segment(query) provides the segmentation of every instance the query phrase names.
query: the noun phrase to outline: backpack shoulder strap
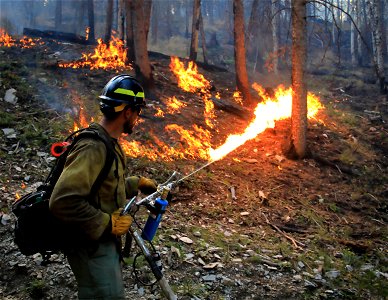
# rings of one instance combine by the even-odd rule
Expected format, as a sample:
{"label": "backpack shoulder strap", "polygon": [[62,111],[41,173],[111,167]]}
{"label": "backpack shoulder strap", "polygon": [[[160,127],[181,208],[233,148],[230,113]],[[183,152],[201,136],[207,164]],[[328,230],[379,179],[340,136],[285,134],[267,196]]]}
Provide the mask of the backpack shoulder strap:
{"label": "backpack shoulder strap", "polygon": [[103,182],[108,175],[110,170],[113,163],[117,158],[114,150],[114,146],[113,142],[110,137],[99,132],[89,127],[90,128],[81,129],[71,134],[71,135],[65,139],[70,142],[70,144],[57,160],[55,164],[51,170],[44,184],[47,191],[51,192],[59,178],[64,168],[68,154],[74,147],[78,141],[82,139],[89,138],[102,141],[106,148],[106,158],[105,163],[103,167],[96,180],[92,186],[90,194],[88,199],[93,199],[96,195]]}
{"label": "backpack shoulder strap", "polygon": [[91,128],[88,128],[78,134],[74,139],[73,144],[75,145],[80,139],[89,138],[95,139],[99,140],[103,142],[106,148],[106,158],[105,163],[97,178],[92,186],[89,198],[93,199],[96,195],[103,182],[107,177],[109,173],[113,163],[117,158],[115,153],[114,146],[112,139],[106,135],[98,131]]}

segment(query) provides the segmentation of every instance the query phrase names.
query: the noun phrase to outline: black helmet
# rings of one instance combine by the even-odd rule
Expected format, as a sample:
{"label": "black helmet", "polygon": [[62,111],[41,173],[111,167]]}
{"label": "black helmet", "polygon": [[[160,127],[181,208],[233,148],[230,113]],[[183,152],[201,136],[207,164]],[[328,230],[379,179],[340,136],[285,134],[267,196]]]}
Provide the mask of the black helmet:
{"label": "black helmet", "polygon": [[133,108],[138,108],[139,109],[145,106],[145,98],[144,91],[140,83],[133,77],[129,75],[119,75],[112,78],[105,86],[102,93],[99,97],[101,99],[100,104],[100,108],[102,112],[118,112],[124,109],[128,105]]}

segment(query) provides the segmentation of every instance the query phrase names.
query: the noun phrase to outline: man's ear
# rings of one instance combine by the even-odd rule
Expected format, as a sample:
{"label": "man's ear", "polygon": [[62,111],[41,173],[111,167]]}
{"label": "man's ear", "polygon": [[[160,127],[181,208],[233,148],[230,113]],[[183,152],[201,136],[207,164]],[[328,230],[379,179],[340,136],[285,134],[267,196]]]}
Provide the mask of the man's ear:
{"label": "man's ear", "polygon": [[124,112],[124,116],[126,120],[130,119],[132,111],[130,107],[129,107],[125,109],[124,108],[123,114]]}

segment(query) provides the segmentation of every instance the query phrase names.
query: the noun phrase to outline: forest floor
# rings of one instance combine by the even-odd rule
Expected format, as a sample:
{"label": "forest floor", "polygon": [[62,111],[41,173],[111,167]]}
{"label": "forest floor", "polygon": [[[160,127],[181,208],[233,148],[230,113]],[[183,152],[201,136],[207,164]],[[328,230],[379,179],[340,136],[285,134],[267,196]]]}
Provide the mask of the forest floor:
{"label": "forest floor", "polygon": [[[309,122],[308,143],[312,154],[304,160],[290,160],[283,155],[282,148],[288,134],[290,120],[278,121],[275,128],[267,130],[226,156],[185,181],[174,194],[155,242],[164,260],[164,273],[180,299],[386,299],[388,295],[387,221],[388,175],[388,104],[385,96],[379,95],[377,85],[365,83],[369,69],[354,71],[343,69],[327,75],[308,75],[309,90],[319,96],[325,106],[316,119]],[[63,139],[71,129],[83,103],[88,117],[97,115],[96,98],[106,82],[115,73],[98,70],[57,68],[56,59],[70,60],[80,57],[81,46],[46,41],[45,45],[29,49],[0,48],[0,212],[0,299],[76,299],[76,283],[63,254],[54,255],[48,265],[42,266],[40,254],[30,257],[22,255],[13,241],[15,218],[10,209],[16,194],[24,195],[45,179],[52,163],[49,153],[51,143]],[[168,59],[151,57],[157,87],[132,138],[142,142],[149,141],[153,135],[181,150],[187,146],[164,129],[167,124],[176,124],[189,129],[194,124],[204,126],[201,96],[180,90],[170,69]],[[162,157],[155,161],[143,157],[129,159],[130,172],[164,181],[175,169],[186,175],[206,162],[195,158],[170,161]],[[212,132],[214,146],[221,144],[229,134],[243,131],[250,121],[218,109],[215,128]],[[123,274],[128,299],[160,299],[159,286],[148,287],[135,282],[131,265],[125,265]],[[199,68],[199,72],[212,81],[223,101],[232,103],[234,74],[227,72],[209,72]],[[168,114],[163,118],[155,117],[156,108],[165,108],[166,98],[175,96],[188,105],[180,113]],[[5,92],[14,87],[18,100],[16,105],[5,100]],[[235,197],[230,196],[232,186],[235,190]]]}

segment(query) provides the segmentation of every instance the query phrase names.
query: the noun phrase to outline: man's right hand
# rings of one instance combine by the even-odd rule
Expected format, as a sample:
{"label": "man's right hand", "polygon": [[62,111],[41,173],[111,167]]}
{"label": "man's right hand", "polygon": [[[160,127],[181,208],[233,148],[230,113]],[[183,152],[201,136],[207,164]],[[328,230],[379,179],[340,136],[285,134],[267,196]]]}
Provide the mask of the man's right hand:
{"label": "man's right hand", "polygon": [[122,208],[119,209],[112,213],[111,217],[112,227],[112,233],[113,235],[120,236],[126,233],[129,229],[133,221],[133,218],[129,215],[120,215]]}

